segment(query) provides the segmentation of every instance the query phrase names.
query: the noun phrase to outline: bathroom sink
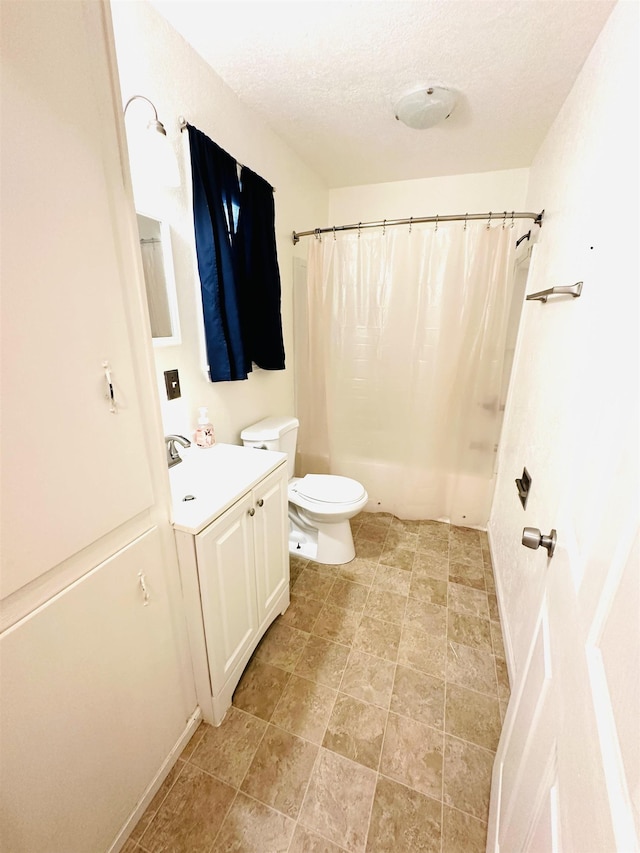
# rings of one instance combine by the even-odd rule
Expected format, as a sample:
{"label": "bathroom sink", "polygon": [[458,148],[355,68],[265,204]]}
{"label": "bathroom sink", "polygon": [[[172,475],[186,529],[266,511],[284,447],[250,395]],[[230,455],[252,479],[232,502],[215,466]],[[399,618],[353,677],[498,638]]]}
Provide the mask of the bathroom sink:
{"label": "bathroom sink", "polygon": [[217,444],[210,448],[201,448],[194,445],[187,449],[179,449],[183,461],[169,470],[172,502],[172,520],[175,528],[191,534],[197,534],[261,480],[267,474],[286,461],[286,454],[278,452],[225,444]]}

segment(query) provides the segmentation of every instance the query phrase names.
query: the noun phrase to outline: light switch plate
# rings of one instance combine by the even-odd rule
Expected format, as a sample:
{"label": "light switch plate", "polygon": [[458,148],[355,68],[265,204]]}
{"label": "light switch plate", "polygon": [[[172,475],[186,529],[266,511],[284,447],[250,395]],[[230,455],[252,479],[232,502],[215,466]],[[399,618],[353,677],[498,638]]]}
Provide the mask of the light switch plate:
{"label": "light switch plate", "polygon": [[170,401],[181,397],[179,374],[177,369],[169,370],[164,372],[166,390],[167,394],[167,399]]}

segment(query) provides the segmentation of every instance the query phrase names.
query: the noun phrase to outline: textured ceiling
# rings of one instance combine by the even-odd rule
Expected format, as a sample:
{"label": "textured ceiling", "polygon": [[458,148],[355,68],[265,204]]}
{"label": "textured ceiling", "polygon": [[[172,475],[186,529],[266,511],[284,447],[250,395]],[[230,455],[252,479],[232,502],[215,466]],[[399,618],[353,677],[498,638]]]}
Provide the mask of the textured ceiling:
{"label": "textured ceiling", "polygon": [[[152,0],[154,6],[192,45],[247,105],[256,110],[331,187],[522,167],[528,166],[563,102],[614,4],[613,0],[393,0],[254,2],[215,2],[211,0]],[[441,125],[428,130],[412,130],[394,119],[393,100],[406,89],[426,83],[439,83],[460,93],[454,113]]]}

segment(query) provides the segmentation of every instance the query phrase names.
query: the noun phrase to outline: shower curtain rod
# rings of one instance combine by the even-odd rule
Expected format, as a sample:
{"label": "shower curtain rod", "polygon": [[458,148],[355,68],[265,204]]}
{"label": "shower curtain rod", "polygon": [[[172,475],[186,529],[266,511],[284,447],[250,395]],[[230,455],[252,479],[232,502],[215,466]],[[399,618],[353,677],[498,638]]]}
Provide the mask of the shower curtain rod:
{"label": "shower curtain rod", "polygon": [[436,222],[486,220],[490,223],[493,218],[500,220],[530,219],[538,226],[542,225],[544,214],[544,210],[539,213],[527,212],[492,212],[476,214],[439,215],[367,222],[321,228],[300,232],[292,231],[292,240],[294,245],[298,243],[301,237],[312,236],[318,236],[324,233],[334,233],[338,231],[358,230],[368,228],[402,225],[409,225],[430,222]]}

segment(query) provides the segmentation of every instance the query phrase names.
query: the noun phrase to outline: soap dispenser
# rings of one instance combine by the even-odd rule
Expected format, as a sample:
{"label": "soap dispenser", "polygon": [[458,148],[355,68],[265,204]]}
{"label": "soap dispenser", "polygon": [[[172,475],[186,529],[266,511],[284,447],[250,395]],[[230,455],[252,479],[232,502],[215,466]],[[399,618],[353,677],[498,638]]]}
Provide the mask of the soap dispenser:
{"label": "soap dispenser", "polygon": [[195,432],[195,444],[200,447],[212,447],[215,443],[214,429],[208,418],[208,411],[206,407],[200,407],[199,412],[198,425]]}

